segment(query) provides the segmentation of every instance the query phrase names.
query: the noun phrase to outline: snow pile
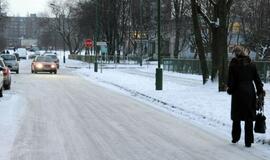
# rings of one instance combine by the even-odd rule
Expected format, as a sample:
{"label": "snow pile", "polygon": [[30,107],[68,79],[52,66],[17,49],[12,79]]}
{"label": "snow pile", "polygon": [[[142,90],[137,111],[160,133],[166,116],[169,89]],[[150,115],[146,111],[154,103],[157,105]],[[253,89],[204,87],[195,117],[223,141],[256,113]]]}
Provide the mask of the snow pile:
{"label": "snow pile", "polygon": [[[143,67],[139,67],[139,65],[104,65],[102,72],[94,73],[92,65],[89,70],[89,64],[77,61],[68,60],[67,67],[76,68],[75,72],[98,84],[123,93],[143,101],[153,106],[177,117],[191,121],[198,126],[204,129],[212,131],[225,136],[230,139],[231,126],[230,113],[231,97],[225,92],[217,92],[218,84],[209,82],[208,84],[202,85],[201,76],[175,73],[164,71],[163,91],[155,91],[155,73],[156,65],[144,65]],[[268,118],[266,123],[270,125],[270,109],[266,106],[270,106],[270,85],[264,85],[267,93],[265,101],[265,113]],[[265,143],[270,137],[270,133],[268,130],[266,134],[255,134],[255,139],[256,143]]]}

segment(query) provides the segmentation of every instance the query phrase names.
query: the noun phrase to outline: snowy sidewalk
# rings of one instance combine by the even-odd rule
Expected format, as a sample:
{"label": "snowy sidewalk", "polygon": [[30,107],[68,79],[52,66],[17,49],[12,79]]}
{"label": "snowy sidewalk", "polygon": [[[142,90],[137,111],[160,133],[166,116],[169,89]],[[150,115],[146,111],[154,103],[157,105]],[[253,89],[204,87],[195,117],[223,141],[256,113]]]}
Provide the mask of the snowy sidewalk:
{"label": "snowy sidewalk", "polygon": [[[103,86],[136,98],[150,104],[153,106],[181,119],[185,119],[204,129],[213,131],[220,135],[226,136],[230,140],[231,125],[230,114],[231,97],[225,92],[217,92],[218,88],[217,83],[209,83],[205,85],[202,85],[201,76],[175,73],[164,71],[163,91],[155,91],[155,73],[156,65],[145,65],[142,67],[137,67],[140,65],[116,65],[112,64],[103,66],[102,73],[98,72],[98,73],[93,72],[93,66],[91,65],[89,70],[89,64],[77,61],[69,60],[66,66],[72,68],[76,68],[75,72],[85,77],[89,80]],[[270,133],[268,130],[267,134],[255,134],[255,139],[256,143],[263,143],[270,138]],[[265,105],[266,116],[270,117],[270,113],[268,107],[270,104],[270,96],[267,94]],[[268,94],[270,91],[270,86],[266,84],[265,88]],[[269,118],[267,120],[267,124],[270,124]]]}
{"label": "snowy sidewalk", "polygon": [[4,93],[4,97],[0,98],[0,138],[1,136],[0,145],[0,160],[8,160],[9,158],[9,153],[14,141],[17,131],[19,128],[21,120],[22,115],[26,106],[25,104],[25,100],[16,94],[11,91],[5,91]]}

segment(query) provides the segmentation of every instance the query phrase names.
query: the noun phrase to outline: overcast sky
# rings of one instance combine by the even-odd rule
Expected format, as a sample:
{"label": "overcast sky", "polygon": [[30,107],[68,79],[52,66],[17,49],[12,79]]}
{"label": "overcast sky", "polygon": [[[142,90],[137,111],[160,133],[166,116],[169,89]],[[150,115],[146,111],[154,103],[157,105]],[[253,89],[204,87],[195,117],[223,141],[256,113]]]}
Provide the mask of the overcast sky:
{"label": "overcast sky", "polygon": [[35,13],[39,13],[44,12],[48,10],[48,1],[50,0],[7,0],[9,4],[8,13],[8,15],[13,16],[19,16],[17,15],[23,16],[27,16],[28,14]]}

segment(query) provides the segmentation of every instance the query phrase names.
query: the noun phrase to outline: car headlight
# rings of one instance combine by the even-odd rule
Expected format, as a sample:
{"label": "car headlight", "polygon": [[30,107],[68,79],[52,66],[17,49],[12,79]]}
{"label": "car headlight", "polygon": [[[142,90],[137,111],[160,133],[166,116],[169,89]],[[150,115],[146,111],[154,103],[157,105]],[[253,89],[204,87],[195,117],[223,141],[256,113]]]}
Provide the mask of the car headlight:
{"label": "car headlight", "polygon": [[53,64],[52,63],[51,68],[56,68],[56,66],[57,65]]}
{"label": "car headlight", "polygon": [[40,69],[44,66],[40,63],[37,63],[36,66],[39,70]]}

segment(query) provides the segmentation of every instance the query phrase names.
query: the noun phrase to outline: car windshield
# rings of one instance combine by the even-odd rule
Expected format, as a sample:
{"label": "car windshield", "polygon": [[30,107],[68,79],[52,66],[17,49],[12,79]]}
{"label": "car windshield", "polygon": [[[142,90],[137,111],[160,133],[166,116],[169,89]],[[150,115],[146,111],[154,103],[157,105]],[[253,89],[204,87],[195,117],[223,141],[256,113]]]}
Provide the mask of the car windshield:
{"label": "car windshield", "polygon": [[44,55],[50,57],[53,59],[57,59],[57,56],[55,55]]}
{"label": "car windshield", "polygon": [[53,62],[53,59],[50,57],[44,56],[40,56],[36,58],[36,62]]}
{"label": "car windshield", "polygon": [[2,55],[1,57],[5,60],[16,60],[15,56],[11,55]]}

